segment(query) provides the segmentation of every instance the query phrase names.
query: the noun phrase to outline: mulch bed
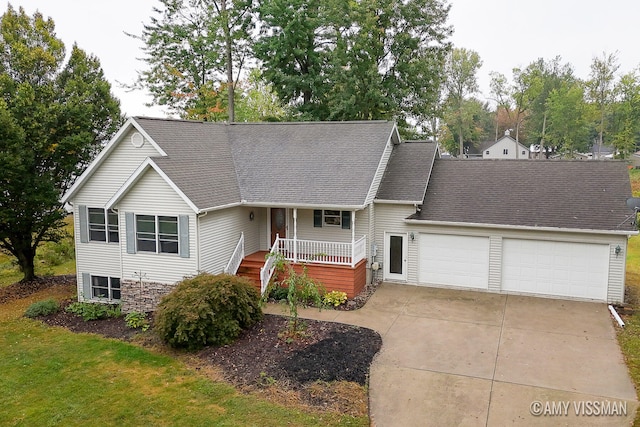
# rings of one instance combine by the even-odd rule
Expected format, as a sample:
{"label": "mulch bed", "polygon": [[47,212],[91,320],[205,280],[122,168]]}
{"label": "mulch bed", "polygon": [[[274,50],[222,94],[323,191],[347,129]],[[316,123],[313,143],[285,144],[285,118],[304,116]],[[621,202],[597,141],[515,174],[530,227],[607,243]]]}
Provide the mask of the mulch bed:
{"label": "mulch bed", "polygon": [[[303,390],[301,396],[307,405],[325,409],[333,398],[330,394],[320,398],[307,390],[309,385],[318,382],[348,381],[362,385],[366,385],[372,360],[383,344],[380,335],[373,330],[338,323],[309,320],[301,320],[305,326],[304,332],[291,341],[282,333],[287,330],[289,318],[277,315],[265,315],[263,320],[247,330],[232,344],[218,347],[208,347],[195,354],[202,364],[220,368],[228,381],[243,388],[271,386],[277,383],[291,390]],[[74,332],[96,333],[106,337],[127,341],[133,340],[139,331],[127,327],[123,317],[92,321],[83,321],[80,317],[62,310],[58,313],[40,318],[47,325],[64,327]],[[41,279],[28,284],[16,284],[0,289],[0,303],[22,298],[56,284],[75,285],[75,276],[59,276]],[[375,290],[375,286],[367,286],[361,295],[342,309],[353,309],[361,307]],[[67,306],[72,301],[63,301],[61,305]]]}

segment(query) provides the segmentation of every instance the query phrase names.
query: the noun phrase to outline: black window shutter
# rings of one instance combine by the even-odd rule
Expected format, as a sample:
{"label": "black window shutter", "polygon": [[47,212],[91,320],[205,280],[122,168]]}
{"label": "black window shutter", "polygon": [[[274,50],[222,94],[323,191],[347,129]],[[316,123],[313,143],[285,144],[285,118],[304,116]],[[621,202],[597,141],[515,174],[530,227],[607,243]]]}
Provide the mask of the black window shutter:
{"label": "black window shutter", "polygon": [[351,227],[351,212],[349,211],[342,211],[341,214],[341,225],[342,229],[350,229]]}
{"label": "black window shutter", "polygon": [[314,220],[314,227],[322,227],[322,210],[314,210],[314,216],[313,214]]}

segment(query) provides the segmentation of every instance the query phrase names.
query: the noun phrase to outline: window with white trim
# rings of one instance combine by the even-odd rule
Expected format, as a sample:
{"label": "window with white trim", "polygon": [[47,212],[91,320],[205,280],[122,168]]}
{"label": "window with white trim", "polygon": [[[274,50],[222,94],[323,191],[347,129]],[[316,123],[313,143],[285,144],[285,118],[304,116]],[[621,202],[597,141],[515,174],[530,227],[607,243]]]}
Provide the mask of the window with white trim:
{"label": "window with white trim", "polygon": [[88,208],[88,220],[89,240],[92,241],[115,243],[119,242],[118,213],[111,209],[106,210],[102,208]]}
{"label": "window with white trim", "polygon": [[136,242],[138,251],[149,252],[178,254],[179,250],[178,217],[170,216],[136,215]]}
{"label": "window with white trim", "polygon": [[504,149],[503,150],[503,155],[508,155],[508,149],[506,148]]}
{"label": "window with white trim", "polygon": [[335,226],[344,229],[351,229],[351,211],[329,210],[314,210],[314,227],[322,227],[326,226],[331,227]]}
{"label": "window with white trim", "polygon": [[121,300],[121,295],[120,278],[103,276],[91,276],[91,297],[100,299],[117,300]]}

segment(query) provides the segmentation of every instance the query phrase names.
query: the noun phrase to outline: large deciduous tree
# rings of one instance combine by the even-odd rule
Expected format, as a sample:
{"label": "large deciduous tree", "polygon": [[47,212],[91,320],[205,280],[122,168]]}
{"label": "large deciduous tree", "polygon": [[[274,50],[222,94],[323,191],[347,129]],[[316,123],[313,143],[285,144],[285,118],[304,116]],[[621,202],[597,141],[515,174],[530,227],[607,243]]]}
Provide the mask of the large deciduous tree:
{"label": "large deciduous tree", "polygon": [[590,100],[597,106],[598,114],[596,129],[598,133],[598,152],[594,153],[594,157],[599,157],[603,142],[607,116],[610,109],[615,99],[615,75],[619,67],[617,55],[603,53],[602,58],[594,57],[591,66],[590,78],[587,82],[587,93]]}
{"label": "large deciduous tree", "polygon": [[611,141],[617,152],[620,158],[626,159],[637,150],[638,143],[640,140],[640,78],[637,71],[632,71],[622,76],[616,86],[617,102],[613,104],[612,127],[612,137]]}
{"label": "large deciduous tree", "polygon": [[477,76],[477,72],[481,66],[482,62],[477,52],[463,48],[455,48],[450,53],[447,59],[445,68],[446,78],[445,82],[447,110],[452,118],[458,138],[458,155],[463,157],[464,151],[464,131],[468,124],[465,120],[469,117],[465,113],[464,106],[468,96],[478,91]]}
{"label": "large deciduous tree", "polygon": [[250,54],[249,34],[252,24],[252,0],[160,0],[161,6],[153,9],[156,14],[144,28],[142,35],[130,35],[144,42],[145,61],[150,68],[140,72],[135,87],[148,89],[156,103],[167,106],[173,112],[185,118],[208,120],[228,119],[232,123],[235,119],[235,86],[240,78],[242,70]]}
{"label": "large deciduous tree", "polygon": [[0,248],[15,256],[26,281],[35,278],[34,259],[38,245],[45,241],[55,241],[64,235],[61,231],[66,212],[59,201],[62,195],[100,149],[102,143],[114,133],[121,123],[119,102],[110,94],[110,84],[105,80],[98,59],[89,55],[74,45],[66,64],[64,43],[56,37],[54,22],[37,13],[30,18],[21,7],[18,12],[10,6],[0,19],[0,171]]}
{"label": "large deciduous tree", "polygon": [[581,84],[564,82],[559,88],[552,89],[547,100],[548,117],[546,134],[550,142],[554,144],[567,158],[573,158],[577,152],[584,152],[588,147],[588,107],[584,99],[584,90]]}
{"label": "large deciduous tree", "polygon": [[338,0],[264,0],[258,9],[263,31],[255,44],[255,54],[263,64],[265,76],[281,99],[295,108],[301,118],[317,120],[394,119],[406,130],[408,120],[423,121],[434,111],[444,74],[443,65],[451,44],[447,41],[452,29],[446,24],[449,8],[442,0],[374,0],[366,2],[346,2]]}

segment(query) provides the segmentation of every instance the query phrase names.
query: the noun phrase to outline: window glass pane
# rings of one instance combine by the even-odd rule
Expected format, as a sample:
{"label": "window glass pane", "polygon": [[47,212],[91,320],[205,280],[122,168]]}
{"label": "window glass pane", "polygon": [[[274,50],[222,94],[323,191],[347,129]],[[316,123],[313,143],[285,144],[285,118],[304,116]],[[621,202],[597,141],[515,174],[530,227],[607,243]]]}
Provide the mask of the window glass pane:
{"label": "window glass pane", "polygon": [[173,234],[178,235],[178,226],[177,217],[173,217],[159,216],[158,221],[159,233],[166,234]]}
{"label": "window glass pane", "polygon": [[97,298],[107,298],[109,294],[108,285],[109,282],[108,277],[98,276],[91,276],[92,292],[92,297]]}
{"label": "window glass pane", "polygon": [[90,229],[89,232],[89,236],[91,241],[106,241],[106,232],[103,230],[98,230]]}
{"label": "window glass pane", "polygon": [[341,223],[340,211],[338,210],[324,210],[324,223],[328,225],[335,225],[339,226]]}
{"label": "window glass pane", "polygon": [[136,215],[136,230],[139,232],[155,233],[155,217],[147,215]]}
{"label": "window glass pane", "polygon": [[389,272],[395,274],[403,274],[403,236],[390,236],[389,261],[390,265],[389,268]]}
{"label": "window glass pane", "polygon": [[112,277],[111,279],[110,277],[111,291],[111,298],[115,300],[117,300],[121,299],[120,283],[120,279]]}
{"label": "window glass pane", "polygon": [[108,213],[108,224],[111,226],[115,226],[117,229],[118,225],[118,215],[115,211],[111,210],[109,210]]}
{"label": "window glass pane", "polygon": [[92,241],[106,241],[105,213],[103,209],[97,208],[89,208],[89,239]]}
{"label": "window glass pane", "polygon": [[100,224],[104,225],[105,223],[105,217],[104,210],[100,208],[90,208],[88,209],[89,213],[89,223],[92,224]]}
{"label": "window glass pane", "polygon": [[178,253],[178,242],[176,241],[161,240],[160,243],[160,252],[165,253]]}
{"label": "window glass pane", "polygon": [[137,241],[137,247],[138,251],[141,251],[156,252],[156,243],[155,239],[153,240],[147,240],[138,238]]}

